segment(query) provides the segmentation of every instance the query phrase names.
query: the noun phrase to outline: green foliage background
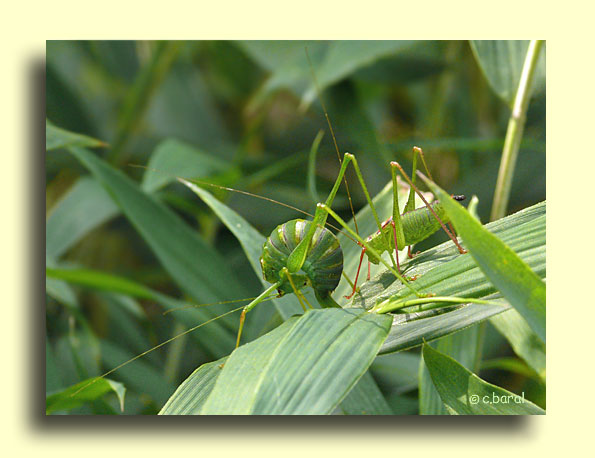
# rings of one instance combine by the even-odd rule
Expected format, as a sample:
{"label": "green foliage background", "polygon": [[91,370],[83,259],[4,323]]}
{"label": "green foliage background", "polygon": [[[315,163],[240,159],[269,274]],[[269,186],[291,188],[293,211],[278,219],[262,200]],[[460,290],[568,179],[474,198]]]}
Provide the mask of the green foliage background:
{"label": "green foliage background", "polygon": [[[475,57],[482,47],[464,42],[47,42],[46,116],[54,126],[91,137],[72,140],[88,147],[180,215],[214,255],[195,260],[205,269],[217,269],[228,298],[180,287],[136,231],[77,160],[62,147],[46,154],[47,266],[76,266],[103,272],[147,286],[152,292],[141,297],[106,282],[103,290],[74,285],[48,277],[46,354],[48,395],[105,371],[192,325],[191,319],[205,319],[230,308],[224,305],[206,315],[178,319],[174,314],[162,315],[165,299],[155,296],[160,293],[183,303],[209,302],[259,294],[261,285],[238,243],[215,215],[184,187],[171,183],[171,175],[184,173],[194,164],[170,162],[171,151],[185,151],[195,159],[202,180],[258,193],[312,212],[315,201],[307,191],[308,151],[320,128],[327,131],[320,147],[315,168],[318,194],[325,197],[339,168],[305,52],[307,47],[341,151],[356,153],[373,196],[390,180],[388,161],[410,162],[412,145],[423,147],[436,182],[451,193],[479,196],[478,214],[483,223],[488,220],[512,99],[501,80],[489,84]],[[236,314],[209,333],[180,339],[111,375],[127,387],[126,414],[158,412],[175,389],[199,364],[227,355],[232,349]],[[545,84],[537,84],[529,109],[509,205],[510,213],[545,199]],[[484,341],[485,379],[517,393],[523,390],[534,403],[545,407],[545,390],[541,381],[512,351],[500,334],[489,326]],[[394,413],[417,413],[419,408],[417,386],[419,351],[380,356],[370,371]],[[288,209],[245,196],[209,189],[266,236],[277,225],[300,215]],[[119,413],[119,398],[114,393],[59,412],[80,413]],[[248,338],[254,338],[279,323],[281,318],[264,306],[249,317]],[[346,218],[350,217],[343,189],[333,208]],[[365,202],[357,183],[350,177],[355,206],[359,209]],[[422,250],[446,239],[439,233],[417,248]],[[158,168],[149,181],[147,171],[132,164]]]}

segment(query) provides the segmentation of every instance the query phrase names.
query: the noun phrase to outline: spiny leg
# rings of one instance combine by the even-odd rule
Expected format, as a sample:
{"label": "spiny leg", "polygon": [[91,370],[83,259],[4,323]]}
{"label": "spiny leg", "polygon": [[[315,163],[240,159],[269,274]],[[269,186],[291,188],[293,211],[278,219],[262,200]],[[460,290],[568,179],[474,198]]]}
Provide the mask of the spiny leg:
{"label": "spiny leg", "polygon": [[[407,202],[404,208],[403,213],[415,210],[415,194],[414,186],[416,182],[417,161],[418,157],[420,158],[424,168],[428,176],[433,180],[431,173],[427,165],[423,151],[420,147],[414,146],[413,148],[412,175],[411,180],[413,184],[410,188],[410,190]],[[408,252],[407,254],[409,259],[413,259],[412,248],[409,244],[408,247]]]}
{"label": "spiny leg", "polygon": [[[414,160],[413,162],[414,166],[412,172],[412,177],[411,177],[413,185],[415,185],[417,173],[415,165],[416,165],[416,157],[418,154],[424,166],[425,171],[430,180],[434,181],[433,177],[429,169],[425,160],[425,156],[422,149],[419,147],[415,146],[413,147],[414,155]],[[447,223],[454,237],[456,237],[456,233],[454,227],[450,221]],[[409,246],[408,255],[411,259],[413,256],[411,253],[411,247]]]}
{"label": "spiny leg", "polygon": [[[354,295],[357,289],[357,283],[361,267],[365,253],[366,250],[365,247],[362,247],[360,258],[358,265],[357,271],[353,285],[353,288],[351,294],[347,296],[343,296],[346,298],[344,299],[350,300]],[[370,271],[369,262],[368,265],[368,276],[367,278],[369,281],[370,277]]]}

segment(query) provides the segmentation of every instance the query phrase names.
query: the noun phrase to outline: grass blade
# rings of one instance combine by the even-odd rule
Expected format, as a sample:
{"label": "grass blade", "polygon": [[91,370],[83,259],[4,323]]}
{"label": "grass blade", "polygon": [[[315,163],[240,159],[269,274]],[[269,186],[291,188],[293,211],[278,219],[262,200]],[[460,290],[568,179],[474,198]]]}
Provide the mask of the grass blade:
{"label": "grass blade", "polygon": [[46,119],[46,150],[50,151],[71,146],[90,147],[90,148],[97,147],[105,147],[109,145],[100,140],[81,134],[74,133],[55,126],[50,121]]}
{"label": "grass blade", "polygon": [[[101,398],[109,392],[113,392],[117,395],[120,405],[120,409],[124,412],[124,400],[126,389],[123,384],[109,379],[87,379],[82,381],[59,392],[47,396],[46,401],[46,415],[59,411],[74,409],[84,404]],[[90,385],[87,389],[79,390],[86,385]]]}

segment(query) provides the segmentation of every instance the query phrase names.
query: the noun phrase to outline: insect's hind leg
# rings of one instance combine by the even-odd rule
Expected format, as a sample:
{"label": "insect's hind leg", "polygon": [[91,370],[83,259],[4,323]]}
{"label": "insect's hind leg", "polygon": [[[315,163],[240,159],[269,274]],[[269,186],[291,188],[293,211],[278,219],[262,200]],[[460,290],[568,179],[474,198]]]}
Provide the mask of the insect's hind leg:
{"label": "insect's hind leg", "polygon": [[[420,197],[423,202],[428,209],[433,215],[440,224],[440,225],[445,232],[454,243],[462,255],[468,252],[460,244],[457,239],[449,230],[444,223],[438,216],[432,207],[423,195],[405,172],[398,162],[392,161],[391,164],[391,168],[394,172],[394,168],[398,168],[401,174],[406,180],[412,188]],[[455,200],[463,200],[465,196],[454,196]]]}
{"label": "insect's hind leg", "polygon": [[[366,248],[362,246],[362,248],[359,262],[357,271],[353,285],[353,287],[352,291],[350,295],[344,297],[348,300],[352,298],[356,292],[357,288],[357,283],[361,267],[366,249]],[[368,274],[367,278],[369,281],[370,277],[370,270],[369,261],[368,264]]]}

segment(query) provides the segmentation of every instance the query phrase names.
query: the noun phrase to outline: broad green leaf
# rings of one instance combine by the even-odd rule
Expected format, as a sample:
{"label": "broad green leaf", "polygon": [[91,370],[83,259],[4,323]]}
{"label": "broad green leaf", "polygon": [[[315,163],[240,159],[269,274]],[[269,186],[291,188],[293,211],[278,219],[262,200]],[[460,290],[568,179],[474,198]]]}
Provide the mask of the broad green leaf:
{"label": "broad green leaf", "polygon": [[405,395],[398,394],[394,394],[387,397],[387,401],[395,415],[418,415],[418,401],[416,397]]}
{"label": "broad green leaf", "polygon": [[222,369],[221,365],[227,361],[227,357],[210,363],[204,364],[194,371],[177,389],[160,411],[158,415],[195,415],[199,414],[205,401],[211,392],[217,379]]}
{"label": "broad green leaf", "polygon": [[235,42],[235,43],[264,69],[273,72],[277,70],[282,66],[288,66],[290,62],[298,68],[302,61],[307,65],[305,53],[306,46],[310,52],[315,53],[320,49],[328,47],[328,42],[324,41],[296,41],[298,40],[284,41],[254,40],[244,40]]}
{"label": "broad green leaf", "polygon": [[386,316],[336,309],[311,310],[298,319],[288,321],[271,333],[236,350],[227,362],[202,410],[202,414],[327,414],[333,411],[371,364],[390,327],[391,319]]}
{"label": "broad green leaf", "polygon": [[[221,373],[222,368],[221,364],[227,363],[228,356],[215,362],[204,364],[197,369],[182,383],[168,401],[159,414],[175,415],[194,414],[200,414],[203,406],[213,389],[214,385]],[[241,348],[249,347],[259,349],[266,349],[268,344],[275,341],[280,336],[284,336],[291,329],[291,325],[298,317],[292,317],[284,323],[256,341],[250,343]],[[247,370],[258,371],[259,366],[255,366]]]}
{"label": "broad green leaf", "polygon": [[74,292],[66,282],[61,281],[54,278],[50,278],[46,277],[46,293],[60,303],[66,305],[70,307],[76,308],[79,306],[77,298]]}
{"label": "broad green leaf", "polygon": [[[158,138],[172,137],[184,140],[198,146],[207,152],[216,154],[220,159],[226,159],[231,163],[234,154],[238,147],[237,143],[239,136],[236,131],[232,133],[228,122],[236,115],[232,113],[221,113],[220,106],[219,91],[214,89],[209,81],[213,76],[209,70],[199,66],[193,65],[189,52],[177,60],[158,90],[155,94],[142,125]],[[185,45],[189,48],[196,45]],[[242,96],[247,97],[247,93]]]}
{"label": "broad green leaf", "polygon": [[108,146],[106,143],[88,136],[71,132],[60,128],[53,125],[50,121],[46,119],[46,150],[48,151],[71,146],[92,147],[103,147]]}
{"label": "broad green leaf", "polygon": [[112,218],[119,213],[119,209],[105,189],[94,179],[90,177],[82,177],[70,188],[66,194],[52,209],[46,223],[46,251],[49,256],[57,259],[86,235],[89,231]]}
{"label": "broad green leaf", "polygon": [[500,239],[488,231],[459,204],[435,184],[426,179],[426,182],[436,194],[471,254],[483,272],[509,302],[525,319],[533,331],[545,342],[546,334],[545,324],[546,290],[545,284],[535,272],[508,246]]}
{"label": "broad green leaf", "polygon": [[147,192],[153,192],[176,180],[177,177],[198,179],[222,172],[229,168],[229,163],[221,160],[189,145],[174,139],[166,139],[157,146],[151,155],[148,163],[146,172],[144,173],[141,188]]}
{"label": "broad green leaf", "polygon": [[[471,40],[471,48],[481,69],[494,92],[510,106],[512,106],[518,87],[523,66],[529,45],[529,40]],[[535,77],[534,92],[542,91],[545,87],[545,47],[540,55]]]}
{"label": "broad green leaf", "polygon": [[116,292],[140,298],[151,299],[153,296],[148,288],[122,277],[87,269],[72,269],[65,270],[46,267],[46,274],[50,277],[59,279],[102,290]]}
{"label": "broad green leaf", "polygon": [[[96,295],[97,300],[105,310],[105,314],[109,317],[109,325],[103,337],[115,341],[121,346],[128,349],[137,354],[143,353],[154,346],[154,339],[152,333],[147,333],[147,325],[150,319],[148,314],[136,298],[118,293],[109,292]],[[149,361],[154,365],[161,366],[163,363],[158,352],[151,352],[146,355],[146,360]],[[178,322],[177,327],[180,333],[187,328]],[[166,356],[174,352],[170,349],[167,350]]]}
{"label": "broad green leaf", "polygon": [[[160,412],[160,414],[173,415],[189,415],[200,414],[201,409],[212,390],[222,370],[222,364],[226,362],[229,357],[225,357],[215,362],[204,364],[197,369],[180,385],[176,391],[170,398]],[[265,348],[268,343],[275,340],[278,335],[285,335],[287,331],[290,322],[296,321],[297,317],[293,317],[258,340],[259,344],[251,343],[245,346],[256,345]]]}
{"label": "broad green leaf", "polygon": [[428,345],[424,345],[422,350],[424,361],[428,369],[433,382],[446,407],[451,414],[458,415],[524,415],[545,414],[545,411],[523,397],[512,393],[504,389],[488,383],[484,381],[458,363],[453,359],[433,349]]}
{"label": "broad green leaf", "polygon": [[79,407],[85,403],[99,399],[108,393],[113,392],[117,395],[120,403],[120,409],[124,412],[124,398],[126,389],[123,384],[106,378],[91,378],[80,382],[61,391],[50,395],[46,397],[46,415],[51,414],[57,411],[67,411]]}

